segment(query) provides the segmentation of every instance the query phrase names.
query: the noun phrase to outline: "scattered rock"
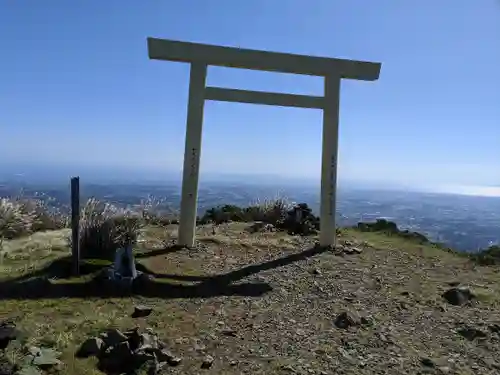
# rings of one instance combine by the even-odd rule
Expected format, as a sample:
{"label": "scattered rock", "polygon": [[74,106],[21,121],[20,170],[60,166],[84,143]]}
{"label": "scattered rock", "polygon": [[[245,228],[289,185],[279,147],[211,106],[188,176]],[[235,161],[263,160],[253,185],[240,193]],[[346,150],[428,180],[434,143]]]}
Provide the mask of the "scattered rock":
{"label": "scattered rock", "polygon": [[450,304],[459,306],[464,305],[475,299],[474,295],[469,289],[465,288],[459,288],[455,287],[448,290],[441,296]]}
{"label": "scattered rock", "polygon": [[117,344],[106,349],[106,355],[114,359],[119,362],[126,362],[131,357],[132,353],[129,342],[125,341]]}
{"label": "scattered rock", "polygon": [[169,351],[165,349],[161,349],[163,350],[157,351],[155,352],[157,357],[160,362],[165,362],[174,367],[179,365],[182,361],[181,357],[176,356]]}
{"label": "scattered rock", "polygon": [[253,224],[248,228],[249,232],[253,233],[262,232],[274,232],[276,231],[276,227],[272,224],[263,222],[262,221],[258,221]]}
{"label": "scattered rock", "polygon": [[100,335],[101,338],[90,338],[83,343],[78,353],[80,357],[84,354],[89,355],[94,355],[99,359],[98,367],[101,371],[109,373],[125,373],[129,374],[134,373],[149,374],[153,375],[158,374],[164,365],[175,366],[179,365],[182,361],[181,357],[176,356],[166,349],[166,344],[160,340],[152,329],[147,329],[142,334],[137,327],[123,333],[117,329],[109,329]]}
{"label": "scattered rock", "polygon": [[355,246],[349,241],[346,241],[342,244],[340,244],[336,245],[334,249],[332,249],[333,253],[338,256],[350,255],[359,254],[363,252],[362,248]]}
{"label": "scattered rock", "polygon": [[54,350],[50,348],[41,348],[33,346],[28,349],[28,353],[26,357],[31,364],[40,368],[41,369],[46,370],[60,365],[62,363],[59,359],[61,353]]}
{"label": "scattered rock", "polygon": [[80,358],[84,358],[92,356],[97,356],[101,352],[104,347],[104,341],[100,338],[96,337],[92,337],[83,342],[76,354],[76,356]]}
{"label": "scattered rock", "polygon": [[358,315],[352,312],[341,312],[337,317],[334,323],[336,327],[343,329],[346,329],[350,327],[359,325],[361,323],[360,319]]}
{"label": "scattered rock", "polygon": [[472,341],[478,338],[483,338],[487,337],[487,333],[479,329],[471,327],[465,327],[460,329],[456,332],[462,336],[467,339],[467,340]]}
{"label": "scattered rock", "polygon": [[161,369],[161,365],[157,361],[153,359],[149,359],[141,364],[138,369],[137,374],[152,375],[159,374]]}
{"label": "scattered rock", "polygon": [[[157,358],[155,353],[151,352],[141,351],[136,353],[135,352],[134,358],[135,362],[139,364],[138,367],[143,366],[141,365],[150,361],[155,361],[156,357]],[[165,362],[167,361],[162,361]]]}
{"label": "scattered rock", "polygon": [[134,307],[134,311],[132,314],[132,318],[146,317],[150,315],[152,313],[153,309],[153,308],[148,306],[142,305],[138,305]]}
{"label": "scattered rock", "polygon": [[432,359],[424,357],[425,358],[421,358],[420,363],[425,367],[433,368],[435,367],[435,363]]}
{"label": "scattered rock", "polygon": [[212,356],[208,355],[206,355],[201,365],[201,368],[204,369],[208,369],[213,366],[214,358]]}
{"label": "scattered rock", "polygon": [[353,254],[358,254],[362,253],[362,249],[358,247],[350,247],[344,246],[342,249],[344,254],[352,255]]}
{"label": "scattered rock", "polygon": [[145,349],[158,348],[162,349],[166,346],[161,343],[160,342],[157,336],[154,332],[148,331],[144,333],[140,334],[136,330],[138,337],[139,338],[135,340],[140,343],[139,344],[138,349]]}
{"label": "scattered rock", "polygon": [[438,367],[438,373],[444,375],[449,374],[451,371],[450,367],[446,366],[442,366]]}
{"label": "scattered rock", "polygon": [[196,342],[198,343],[195,343],[193,349],[198,352],[202,352],[206,350],[206,345],[200,342]]}
{"label": "scattered rock", "polygon": [[19,334],[19,331],[18,331],[14,322],[9,320],[5,320],[5,321],[0,322],[0,350],[5,350],[11,341],[16,340]]}
{"label": "scattered rock", "polygon": [[104,342],[106,346],[106,347],[110,347],[115,346],[119,344],[128,340],[128,337],[118,329],[108,329],[107,331],[102,333],[100,336]]}
{"label": "scattered rock", "polygon": [[170,366],[174,367],[179,365],[181,363],[182,359],[181,357],[171,357],[167,362]]}
{"label": "scattered rock", "polygon": [[500,335],[500,324],[492,324],[488,327],[491,332],[495,333]]}
{"label": "scattered rock", "polygon": [[225,336],[236,337],[237,333],[236,330],[230,328],[226,328],[221,331],[221,334]]}
{"label": "scattered rock", "polygon": [[361,325],[370,326],[374,326],[375,324],[375,322],[373,318],[368,316],[369,317],[364,317],[364,316],[360,318],[360,323]]}

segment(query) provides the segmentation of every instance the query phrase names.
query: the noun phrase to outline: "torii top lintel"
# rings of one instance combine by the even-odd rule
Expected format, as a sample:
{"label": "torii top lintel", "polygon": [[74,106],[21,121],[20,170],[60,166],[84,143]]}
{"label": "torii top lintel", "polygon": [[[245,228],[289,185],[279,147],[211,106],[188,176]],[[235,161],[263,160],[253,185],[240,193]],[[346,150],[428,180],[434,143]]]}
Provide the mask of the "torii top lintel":
{"label": "torii top lintel", "polygon": [[154,38],[147,38],[149,59],[194,63],[198,62],[208,65],[289,73],[318,76],[340,75],[341,78],[369,81],[376,81],[380,76],[381,63],[322,57],[283,53],[219,46]]}

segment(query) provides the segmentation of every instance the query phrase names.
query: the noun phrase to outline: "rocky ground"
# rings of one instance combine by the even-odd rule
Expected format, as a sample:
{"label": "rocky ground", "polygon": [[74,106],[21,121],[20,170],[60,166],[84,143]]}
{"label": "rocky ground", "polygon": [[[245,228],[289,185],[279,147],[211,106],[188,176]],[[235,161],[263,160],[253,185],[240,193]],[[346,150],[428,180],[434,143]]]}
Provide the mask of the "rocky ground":
{"label": "rocky ground", "polygon": [[[164,351],[160,373],[186,374],[500,374],[500,326],[498,268],[477,266],[466,258],[408,240],[378,234],[344,230],[339,238],[340,247],[334,251],[314,247],[315,237],[303,237],[261,230],[251,234],[246,230],[249,224],[221,224],[217,229],[207,226],[198,229],[198,245],[196,250],[178,249],[169,245],[175,241],[176,227],[148,228],[143,235],[137,257],[139,263],[155,277],[150,288],[135,296],[116,296],[104,298],[93,288],[85,289],[81,285],[91,274],[78,279],[66,279],[52,273],[44,292],[28,295],[5,291],[13,284],[1,283],[0,318],[13,320],[23,336],[7,350],[7,357],[15,361],[27,346],[49,347],[61,352],[59,371],[64,374],[96,374],[100,372],[97,357],[75,356],[86,339],[103,340],[112,328],[127,337],[113,347],[129,339],[132,331],[151,334],[163,344],[143,350],[140,354]],[[26,241],[8,244],[9,255],[4,257],[2,271],[5,277],[29,272],[68,252],[58,242],[53,251],[48,248],[31,249],[27,256]],[[141,317],[132,312],[139,304],[153,310]]]}

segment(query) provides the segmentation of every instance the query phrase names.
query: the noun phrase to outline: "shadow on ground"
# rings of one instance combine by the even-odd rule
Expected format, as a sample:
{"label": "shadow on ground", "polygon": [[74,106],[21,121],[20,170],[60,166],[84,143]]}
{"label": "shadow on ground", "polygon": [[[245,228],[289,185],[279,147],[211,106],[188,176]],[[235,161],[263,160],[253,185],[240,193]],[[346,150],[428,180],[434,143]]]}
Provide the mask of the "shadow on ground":
{"label": "shadow on ground", "polygon": [[134,255],[136,259],[149,258],[151,257],[162,256],[170,254],[186,249],[186,248],[187,247],[174,244],[160,249],[156,249],[144,252],[139,253]]}
{"label": "shadow on ground", "polygon": [[[63,258],[56,260],[44,268],[20,277],[0,282],[0,299],[28,299],[106,297],[128,296],[133,295],[168,299],[183,298],[208,298],[220,296],[244,296],[257,297],[271,291],[272,287],[267,283],[239,283],[240,280],[262,271],[284,266],[310,257],[325,252],[326,248],[314,247],[304,251],[266,262],[247,266],[240,269],[223,274],[210,276],[193,276],[153,273],[140,263],[136,267],[148,277],[140,277],[130,286],[123,286],[93,277],[110,264],[85,262],[81,267],[81,277],[77,279],[70,279],[71,263],[71,258]],[[179,281],[192,283],[187,285],[180,284]],[[169,278],[178,282],[168,282]]]}

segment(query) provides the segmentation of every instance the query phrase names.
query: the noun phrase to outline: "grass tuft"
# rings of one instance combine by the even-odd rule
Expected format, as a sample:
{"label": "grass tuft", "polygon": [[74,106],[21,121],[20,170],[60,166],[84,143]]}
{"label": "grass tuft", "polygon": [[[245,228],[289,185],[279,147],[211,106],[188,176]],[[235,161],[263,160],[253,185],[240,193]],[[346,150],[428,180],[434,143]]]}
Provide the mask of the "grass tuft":
{"label": "grass tuft", "polygon": [[44,201],[37,199],[30,199],[19,197],[17,198],[0,198],[0,238],[7,239],[12,239],[28,235],[34,232],[61,229],[67,227],[69,223],[68,217],[61,212],[55,209],[49,209]]}
{"label": "grass tuft", "polygon": [[80,220],[80,254],[83,259],[101,259],[112,260],[117,249],[123,247],[136,243],[143,222],[140,215],[135,212],[120,209],[113,205],[92,198],[87,201],[82,210]]}

